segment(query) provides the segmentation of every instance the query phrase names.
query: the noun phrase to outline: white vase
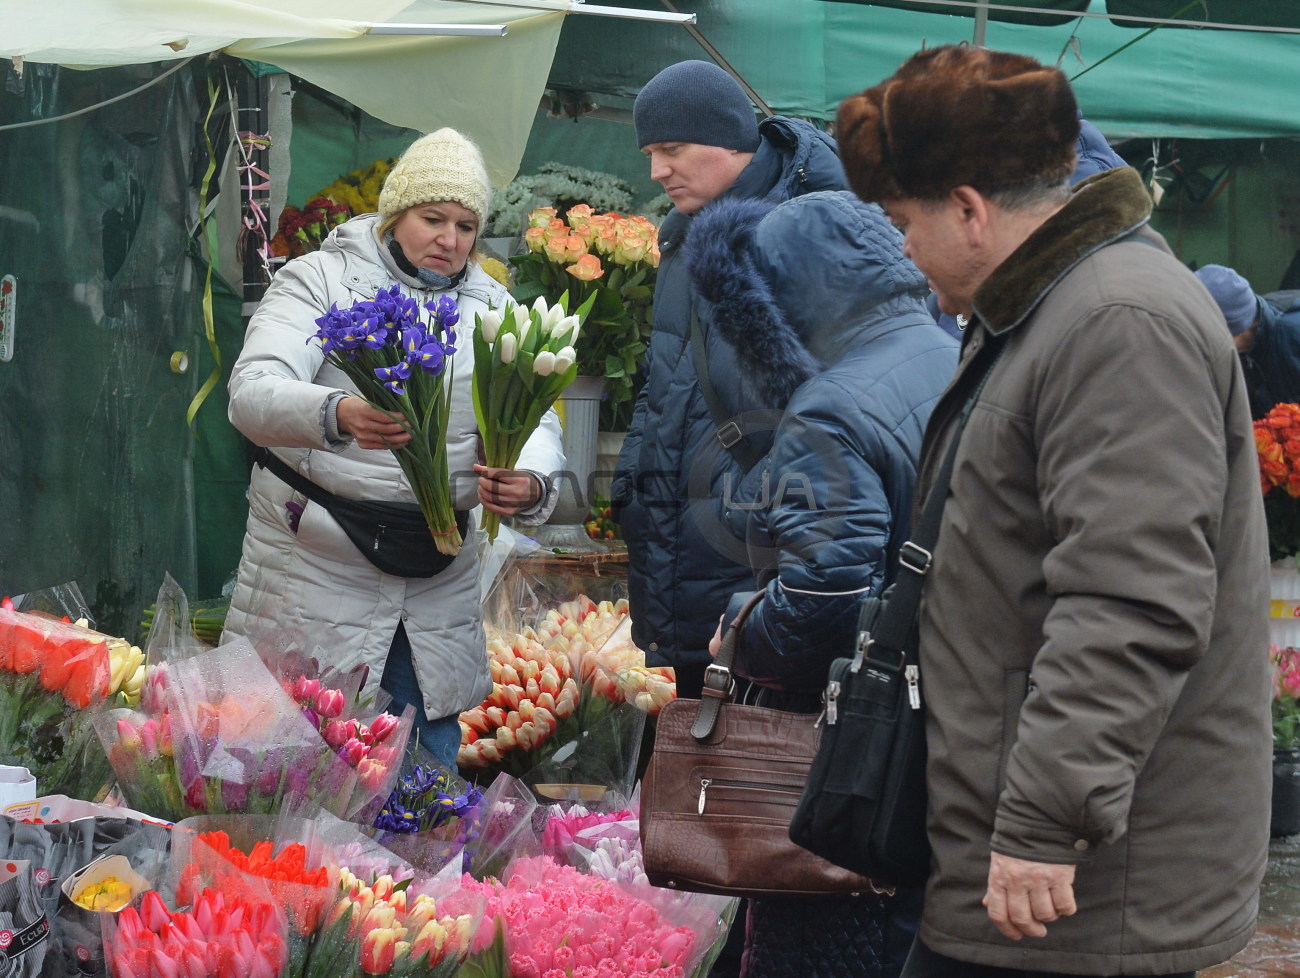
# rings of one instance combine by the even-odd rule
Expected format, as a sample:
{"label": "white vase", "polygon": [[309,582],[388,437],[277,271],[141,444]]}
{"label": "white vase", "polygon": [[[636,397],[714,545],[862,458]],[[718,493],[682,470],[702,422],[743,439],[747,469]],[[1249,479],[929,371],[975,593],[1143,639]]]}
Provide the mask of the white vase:
{"label": "white vase", "polygon": [[1300,647],[1300,571],[1294,558],[1286,558],[1274,563],[1271,568],[1270,605],[1270,642],[1283,647]]}

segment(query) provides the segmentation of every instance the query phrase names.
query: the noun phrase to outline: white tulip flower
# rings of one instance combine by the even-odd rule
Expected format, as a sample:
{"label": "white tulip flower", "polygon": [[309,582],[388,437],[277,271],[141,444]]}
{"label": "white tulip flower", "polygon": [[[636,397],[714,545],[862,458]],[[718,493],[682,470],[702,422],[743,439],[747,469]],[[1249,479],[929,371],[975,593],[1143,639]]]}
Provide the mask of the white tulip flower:
{"label": "white tulip flower", "polygon": [[554,371],[557,373],[563,373],[576,362],[576,352],[573,346],[569,345],[564,347],[555,354],[554,361]]}
{"label": "white tulip flower", "polygon": [[574,340],[577,336],[577,330],[580,324],[577,314],[564,317],[557,322],[552,328],[550,334],[551,338],[558,338],[567,334],[570,330],[574,330]]}
{"label": "white tulip flower", "polygon": [[543,351],[534,358],[533,370],[536,375],[545,377],[550,375],[554,371],[557,359],[555,354],[549,351]]}
{"label": "white tulip flower", "polygon": [[560,319],[564,318],[564,311],[562,306],[558,303],[553,306],[548,306],[544,296],[539,296],[534,304],[533,309],[538,315],[541,327],[547,331],[551,330]]}
{"label": "white tulip flower", "polygon": [[526,330],[531,321],[530,313],[528,307],[524,305],[511,303],[511,307],[516,331],[522,333]]}
{"label": "white tulip flower", "polygon": [[497,347],[497,354],[502,364],[509,364],[514,362],[516,354],[516,336],[511,333],[506,333],[500,337]]}
{"label": "white tulip flower", "polygon": [[494,343],[504,319],[501,313],[495,310],[490,310],[480,316],[480,333],[484,341],[489,344]]}

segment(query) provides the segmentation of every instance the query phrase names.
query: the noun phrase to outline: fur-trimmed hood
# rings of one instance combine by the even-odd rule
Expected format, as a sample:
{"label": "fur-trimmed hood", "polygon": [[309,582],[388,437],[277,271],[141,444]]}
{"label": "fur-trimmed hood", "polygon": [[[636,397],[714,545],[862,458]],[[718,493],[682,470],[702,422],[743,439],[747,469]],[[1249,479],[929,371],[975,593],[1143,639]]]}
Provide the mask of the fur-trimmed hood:
{"label": "fur-trimmed hood", "polygon": [[901,252],[902,240],[878,206],[863,203],[849,191],[810,193],[779,205],[747,200],[720,200],[701,211],[693,223],[686,248],[688,267],[711,338],[725,342],[734,352],[743,376],[727,381],[732,397],[744,402],[748,386],[756,403],[738,403],[736,408],[783,408],[798,386],[879,334],[932,319],[924,308],[927,280]]}

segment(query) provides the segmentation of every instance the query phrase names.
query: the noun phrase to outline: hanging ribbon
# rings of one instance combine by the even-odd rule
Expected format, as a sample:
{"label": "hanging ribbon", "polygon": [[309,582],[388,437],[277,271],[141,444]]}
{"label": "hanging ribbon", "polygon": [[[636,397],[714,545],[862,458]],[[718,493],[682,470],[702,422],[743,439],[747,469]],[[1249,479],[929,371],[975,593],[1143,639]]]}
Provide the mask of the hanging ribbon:
{"label": "hanging ribbon", "polygon": [[[267,280],[271,277],[269,219],[256,194],[271,190],[270,174],[253,163],[253,152],[270,148],[272,141],[269,134],[257,134],[242,130],[238,135],[240,189],[245,209],[242,225],[256,243],[256,251]],[[253,183],[254,177],[261,177],[261,183]]]}
{"label": "hanging ribbon", "polygon": [[189,404],[186,414],[187,424],[192,428],[197,411],[221,379],[221,357],[215,334],[213,307],[212,281],[218,249],[216,227],[209,217],[213,205],[205,205],[217,166],[216,151],[211,140],[210,123],[219,100],[219,93],[214,70],[208,72],[208,88],[210,103],[204,120],[203,131],[208,158],[207,166],[200,183],[198,224],[199,236],[205,241],[207,249],[205,280],[202,307],[205,334],[209,349],[214,359],[213,370]]}

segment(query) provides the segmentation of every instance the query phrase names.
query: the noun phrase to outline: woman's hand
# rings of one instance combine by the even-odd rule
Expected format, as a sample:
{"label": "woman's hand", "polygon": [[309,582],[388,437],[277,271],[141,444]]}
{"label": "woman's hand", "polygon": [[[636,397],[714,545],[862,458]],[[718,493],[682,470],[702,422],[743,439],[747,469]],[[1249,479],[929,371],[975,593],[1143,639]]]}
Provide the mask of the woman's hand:
{"label": "woman's hand", "polygon": [[[359,447],[367,449],[397,448],[407,444],[412,438],[399,422],[360,397],[350,396],[339,399],[336,410],[336,419],[338,430],[353,437]],[[402,415],[394,415],[400,419]]]}
{"label": "woman's hand", "polygon": [[542,487],[540,481],[531,473],[518,470],[492,468],[477,463],[473,469],[479,475],[478,498],[484,508],[503,516],[513,516],[536,505],[541,499]]}

